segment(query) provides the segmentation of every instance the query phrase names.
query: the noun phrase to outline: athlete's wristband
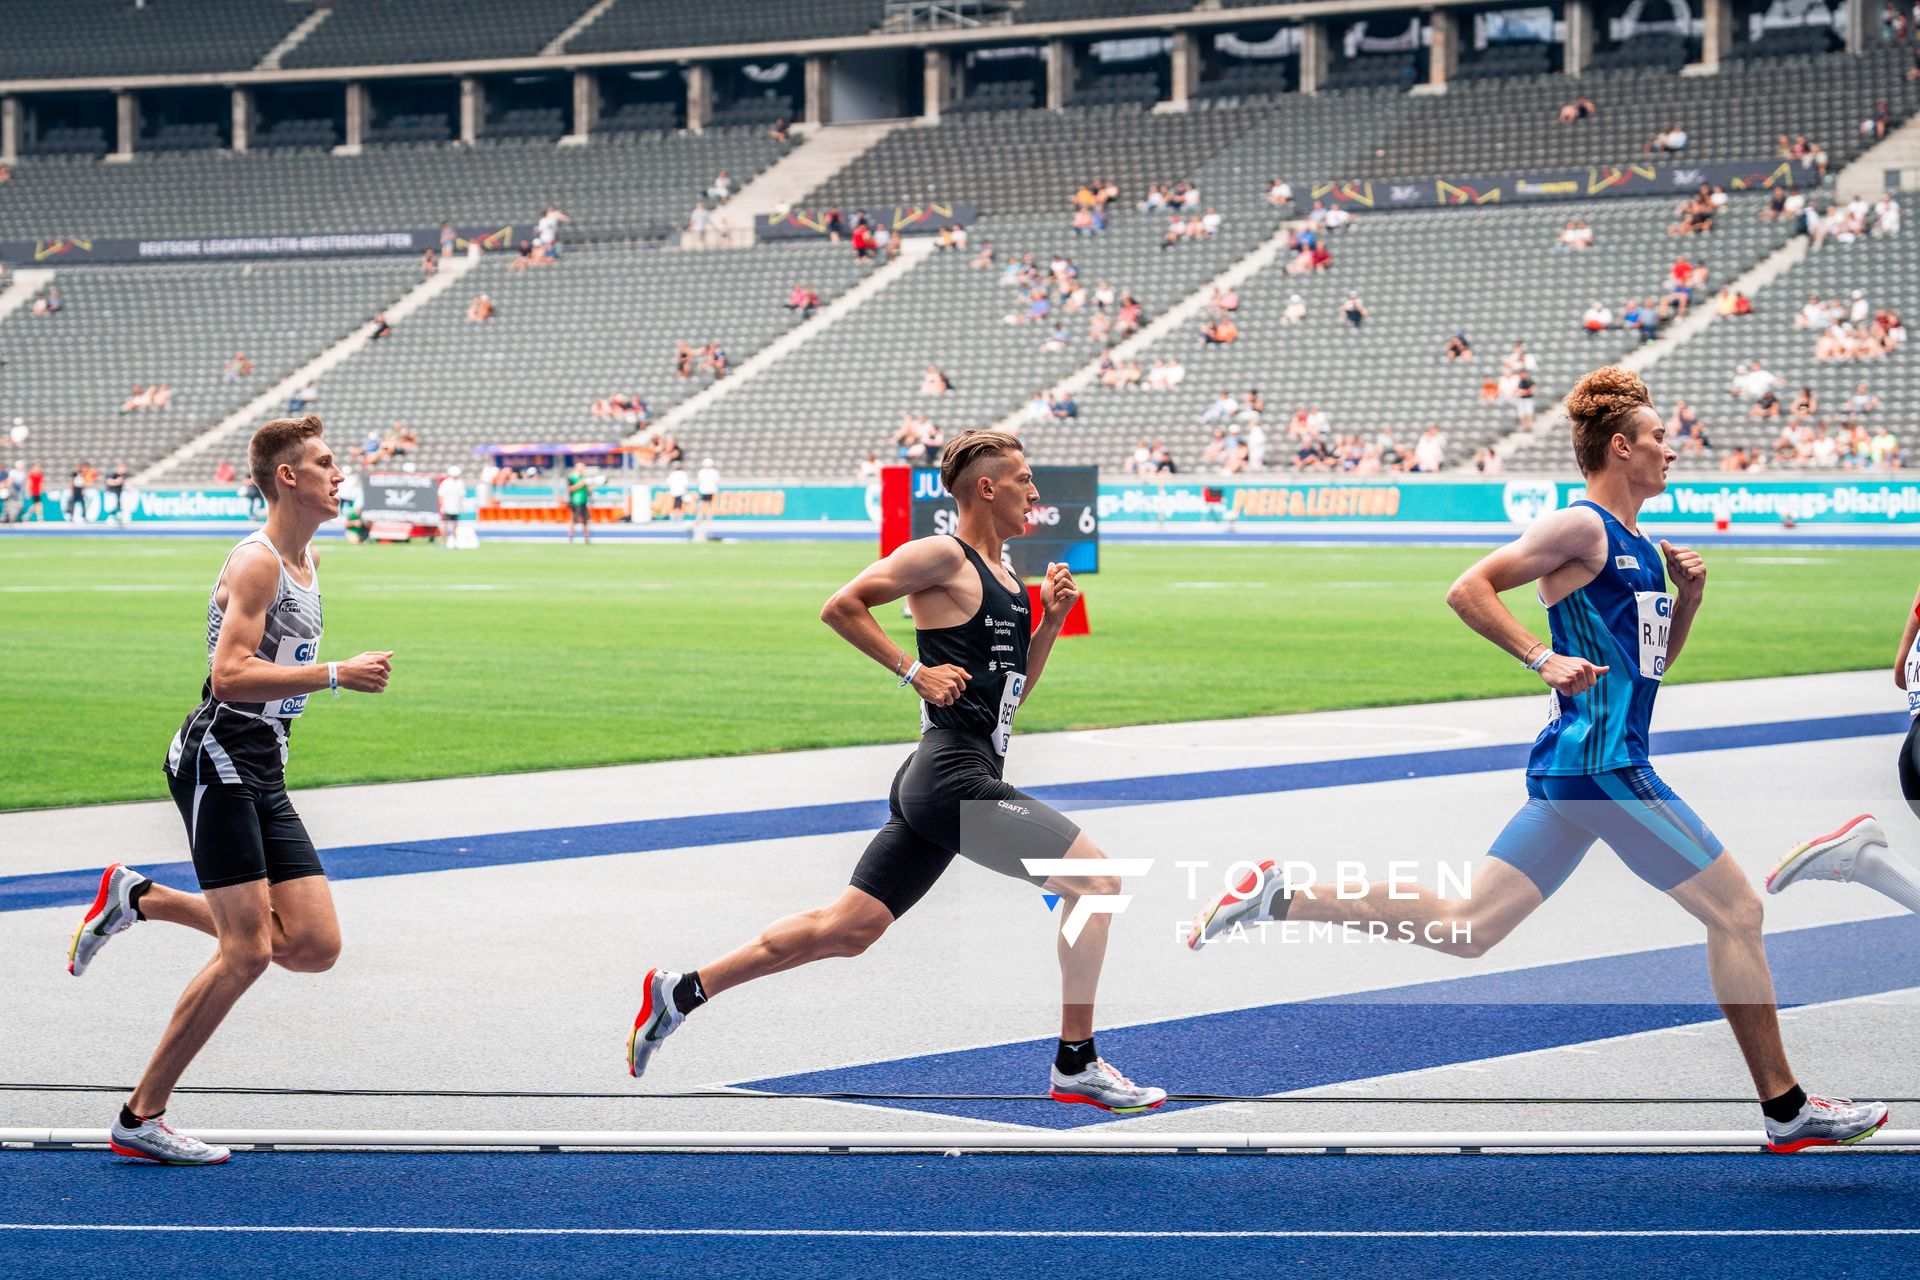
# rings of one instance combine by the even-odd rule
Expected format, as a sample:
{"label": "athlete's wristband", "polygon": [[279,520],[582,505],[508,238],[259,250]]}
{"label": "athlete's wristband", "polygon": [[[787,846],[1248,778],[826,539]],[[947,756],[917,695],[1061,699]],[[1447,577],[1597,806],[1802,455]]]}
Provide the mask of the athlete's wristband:
{"label": "athlete's wristband", "polygon": [[339,698],[338,673],[338,662],[328,662],[328,673],[329,677],[328,686],[334,698]]}
{"label": "athlete's wristband", "polygon": [[1522,659],[1523,664],[1532,669],[1530,660],[1536,647],[1543,649],[1550,647],[1544,642],[1535,641],[1533,645],[1529,647]]}
{"label": "athlete's wristband", "polygon": [[910,666],[899,681],[899,687],[907,687],[922,668],[922,663],[916,659]]}
{"label": "athlete's wristband", "polygon": [[1538,658],[1527,664],[1527,669],[1532,672],[1538,673],[1549,659],[1555,656],[1551,648],[1546,648]]}

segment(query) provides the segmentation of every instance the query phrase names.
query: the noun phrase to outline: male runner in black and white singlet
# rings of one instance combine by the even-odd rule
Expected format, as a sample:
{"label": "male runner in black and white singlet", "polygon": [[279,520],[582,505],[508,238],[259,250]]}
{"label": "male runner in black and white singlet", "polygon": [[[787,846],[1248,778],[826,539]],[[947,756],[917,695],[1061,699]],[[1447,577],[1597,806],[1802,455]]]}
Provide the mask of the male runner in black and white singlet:
{"label": "male runner in black and white singlet", "polygon": [[[694,971],[650,970],[628,1047],[629,1071],[638,1077],[659,1045],[694,1009],[730,987],[817,960],[859,955],[929,891],[956,855],[1060,896],[1063,1015],[1050,1092],[1054,1099],[1129,1114],[1163,1103],[1166,1091],[1134,1084],[1099,1058],[1093,1045],[1094,997],[1108,936],[1109,914],[1075,911],[1084,896],[1089,907],[1119,892],[1119,879],[1104,867],[1102,853],[1073,822],[1005,782],[1002,775],[1015,712],[1037,683],[1079,591],[1065,565],[1050,565],[1041,591],[1042,621],[1031,630],[1026,591],[1001,561],[1005,541],[1024,532],[1038,494],[1017,438],[991,430],[962,435],[944,454],[940,475],[958,508],[958,534],[918,538],[871,566],[829,599],[821,618],[859,651],[884,666],[921,699],[922,739],[892,783],[889,821],[870,843],[847,888],[833,904],[777,920],[752,941]],[[870,612],[905,596],[916,625],[918,657],[899,650]],[[1028,862],[1086,861],[1086,875],[1035,874]]]}
{"label": "male runner in black and white singlet", "polygon": [[187,987],[148,1067],[111,1128],[112,1151],[172,1164],[219,1164],[230,1152],[170,1129],[161,1115],[180,1076],[245,991],[272,962],[299,973],[330,969],[340,949],[339,930],[324,870],[284,787],[289,730],[312,693],[327,689],[381,693],[389,679],[391,652],[368,652],[340,662],[319,662],[322,621],[317,559],[309,547],[318,526],[337,515],[340,475],[315,416],[270,421],[251,438],[250,472],[268,501],[268,521],[231,551],[210,595],[207,624],[209,672],[200,701],[172,742],[166,760],[169,789],[186,825],[201,895],[176,892],[120,864],[109,867],[70,948],[69,971],[80,976],[107,939],[144,919],[185,925],[216,937],[217,953]]}

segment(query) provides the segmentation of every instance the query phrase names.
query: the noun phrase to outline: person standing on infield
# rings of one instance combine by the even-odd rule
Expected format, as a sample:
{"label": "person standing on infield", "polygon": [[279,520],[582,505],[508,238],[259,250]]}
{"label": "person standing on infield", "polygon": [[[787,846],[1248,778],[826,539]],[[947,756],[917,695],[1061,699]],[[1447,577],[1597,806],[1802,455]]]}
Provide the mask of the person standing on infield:
{"label": "person standing on infield", "polygon": [[[1477,957],[1501,941],[1564,883],[1596,840],[1607,843],[1635,874],[1705,925],[1710,981],[1761,1099],[1768,1148],[1776,1152],[1863,1141],[1888,1121],[1886,1104],[1808,1095],[1787,1062],[1763,937],[1761,899],[1717,837],[1651,768],[1648,753],[1652,707],[1664,676],[1681,654],[1704,596],[1707,568],[1696,551],[1649,540],[1637,527],[1642,505],[1663,492],[1674,453],[1642,379],[1619,367],[1602,367],[1582,377],[1565,399],[1576,460],[1587,485],[1584,499],[1540,517],[1518,540],[1486,556],[1457,579],[1446,600],[1470,628],[1526,665],[1553,690],[1551,717],[1533,746],[1527,769],[1527,799],[1474,872],[1469,899],[1454,901],[1389,880],[1371,884],[1364,896],[1341,898],[1335,884],[1297,885],[1267,861],[1197,920],[1189,943],[1197,949],[1243,922],[1295,920],[1364,926],[1451,954]],[[1500,594],[1534,583],[1550,618],[1550,641],[1537,640],[1501,602]]]}
{"label": "person standing on infield", "polygon": [[188,985],[148,1066],[111,1127],[110,1148],[118,1154],[185,1166],[220,1163],[231,1153],[170,1128],[163,1115],[177,1081],[243,994],[273,962],[295,972],[318,973],[332,967],[340,948],[340,933],[324,869],[285,788],[284,771],[290,730],[312,693],[324,690],[384,691],[391,671],[391,652],[367,652],[345,661],[319,662],[322,616],[316,557],[310,545],[317,528],[337,515],[340,474],[316,416],[270,421],[254,434],[249,449],[250,469],[268,503],[267,522],[232,549],[209,596],[206,630],[209,668],[201,699],[172,741],[165,764],[169,788],[186,826],[200,895],[170,889],[119,863],[104,870],[96,898],[73,937],[67,967],[80,977],[108,939],[144,919],[184,925],[216,938],[216,954]]}
{"label": "person standing on infield", "polygon": [[[893,779],[889,820],[868,846],[844,892],[832,904],[778,920],[745,945],[694,971],[649,970],[628,1047],[629,1073],[639,1077],[660,1045],[697,1007],[732,987],[814,961],[860,955],[930,890],[956,855],[1061,897],[1058,949],[1063,991],[1061,1031],[1050,1080],[1050,1097],[1126,1114],[1160,1106],[1165,1090],[1137,1085],[1099,1058],[1094,1045],[1094,999],[1111,919],[1102,909],[1119,893],[1120,880],[1078,825],[1002,779],[1015,714],[1037,683],[1079,592],[1065,564],[1050,564],[1040,592],[1043,620],[1031,629],[1027,592],[1002,561],[1006,541],[1025,532],[1028,514],[1039,497],[1019,441],[1005,432],[976,431],[963,434],[944,454],[940,474],[958,509],[958,532],[913,540],[871,566],[829,599],[820,616],[836,633],[919,695],[922,741]],[[904,597],[916,623],[917,655],[904,652],[888,637],[871,611]],[[1083,875],[1061,865],[1070,859],[1086,865]]]}

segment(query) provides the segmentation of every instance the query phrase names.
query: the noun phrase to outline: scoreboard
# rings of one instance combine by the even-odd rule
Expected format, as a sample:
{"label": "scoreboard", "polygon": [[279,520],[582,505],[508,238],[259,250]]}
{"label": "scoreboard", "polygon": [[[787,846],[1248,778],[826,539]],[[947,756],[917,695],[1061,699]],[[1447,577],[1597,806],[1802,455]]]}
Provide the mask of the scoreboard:
{"label": "scoreboard", "polygon": [[[1042,577],[1049,562],[1064,562],[1076,574],[1090,574],[1098,571],[1098,473],[1095,467],[1036,466],[1032,469],[1040,500],[1029,514],[1027,533],[1006,543],[1016,572],[1025,579]],[[911,470],[909,538],[958,532],[957,507],[934,468]],[[883,537],[884,550],[890,551],[895,543]]]}

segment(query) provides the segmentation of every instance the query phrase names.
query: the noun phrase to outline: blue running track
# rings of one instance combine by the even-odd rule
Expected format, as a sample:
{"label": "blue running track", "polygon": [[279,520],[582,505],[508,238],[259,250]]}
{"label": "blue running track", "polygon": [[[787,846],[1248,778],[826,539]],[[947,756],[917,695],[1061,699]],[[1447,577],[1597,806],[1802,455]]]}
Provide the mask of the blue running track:
{"label": "blue running track", "polygon": [[119,1274],[225,1275],[854,1277],[1185,1276],[1594,1276],[1913,1275],[1920,1249],[1920,1157],[1852,1150],[1808,1155],[1246,1156],[917,1156],[244,1153],[218,1169],[181,1170],[134,1164],[105,1154],[18,1152],[0,1157],[0,1276],[83,1277]]}

